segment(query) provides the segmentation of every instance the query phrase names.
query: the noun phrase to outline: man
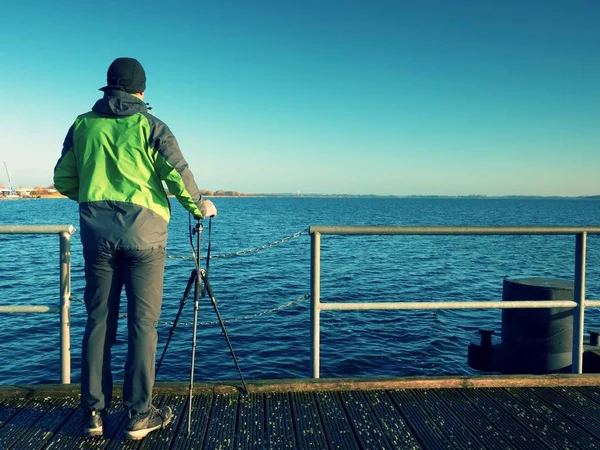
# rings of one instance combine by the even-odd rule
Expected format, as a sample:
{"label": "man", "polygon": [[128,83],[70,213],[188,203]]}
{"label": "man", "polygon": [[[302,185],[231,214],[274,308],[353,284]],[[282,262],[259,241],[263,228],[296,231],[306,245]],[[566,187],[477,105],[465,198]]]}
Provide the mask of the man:
{"label": "man", "polygon": [[216,215],[217,211],[212,202],[203,199],[174,136],[165,124],[150,114],[143,100],[146,87],[145,71],[139,62],[132,58],[116,58],[108,69],[104,97],[96,102],[91,111],[79,116],[69,130],[65,139],[61,156],[54,170],[54,184],[58,191],[79,203],[81,240],[83,245],[86,284],[84,296],[88,318],[83,340],[82,357],[81,401],[84,411],[84,436],[102,435],[103,421],[112,396],[111,348],[116,338],[121,289],[125,287],[127,299],[128,350],[125,368],[123,392],[124,405],[129,414],[124,436],[129,439],[141,439],[151,431],[166,427],[174,415],[168,406],[157,408],[152,405],[157,339],[156,326],[160,315],[170,206],[162,182],[187,210],[198,219]]}

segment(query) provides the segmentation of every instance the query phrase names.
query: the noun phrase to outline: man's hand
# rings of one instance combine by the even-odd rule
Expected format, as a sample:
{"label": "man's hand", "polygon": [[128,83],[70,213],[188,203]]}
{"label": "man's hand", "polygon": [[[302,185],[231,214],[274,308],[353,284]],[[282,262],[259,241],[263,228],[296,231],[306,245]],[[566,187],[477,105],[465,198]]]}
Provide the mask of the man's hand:
{"label": "man's hand", "polygon": [[205,217],[216,217],[217,215],[217,210],[215,206],[212,201],[208,200],[204,200],[203,202],[205,211]]}

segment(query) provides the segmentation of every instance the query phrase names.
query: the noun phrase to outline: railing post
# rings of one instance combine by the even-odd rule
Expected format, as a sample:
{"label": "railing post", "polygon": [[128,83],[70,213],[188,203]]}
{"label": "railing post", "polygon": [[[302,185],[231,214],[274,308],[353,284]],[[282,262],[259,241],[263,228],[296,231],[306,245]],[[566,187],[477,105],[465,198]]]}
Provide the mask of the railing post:
{"label": "railing post", "polygon": [[319,378],[320,372],[320,233],[311,233],[311,323],[311,369],[313,378]]}
{"label": "railing post", "polygon": [[586,231],[576,235],[575,263],[574,300],[577,304],[573,311],[573,339],[572,362],[572,373],[581,374],[583,367],[583,339],[584,325],[585,303],[585,276],[586,254]]}
{"label": "railing post", "polygon": [[61,384],[70,384],[71,381],[70,376],[71,363],[70,356],[70,303],[71,287],[70,283],[71,279],[71,259],[70,246],[71,234],[67,232],[61,232],[60,235],[60,353],[61,371],[60,380]]}

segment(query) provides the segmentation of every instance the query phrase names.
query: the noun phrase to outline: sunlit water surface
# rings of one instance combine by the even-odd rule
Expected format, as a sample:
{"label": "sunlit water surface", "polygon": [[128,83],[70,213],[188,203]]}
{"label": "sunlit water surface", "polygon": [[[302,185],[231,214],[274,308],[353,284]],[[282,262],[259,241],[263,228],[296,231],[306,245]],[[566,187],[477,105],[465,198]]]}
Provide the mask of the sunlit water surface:
{"label": "sunlit water surface", "polygon": [[[502,296],[502,279],[537,276],[573,279],[575,237],[565,236],[321,236],[322,301],[350,302],[367,301],[440,301],[499,300]],[[220,212],[212,227],[212,253],[222,255],[269,244],[307,229],[311,225],[465,226],[600,226],[600,200],[566,199],[448,199],[257,197],[213,199]],[[310,376],[310,300],[298,301],[287,307],[281,306],[310,293],[310,236],[305,233],[282,244],[240,256],[211,259],[210,279],[245,379],[297,378]],[[478,328],[491,328],[500,331],[501,310],[323,312],[321,319],[321,377],[475,374],[467,363],[467,344],[479,341]],[[57,382],[59,377],[59,328],[57,315],[0,315],[0,384]],[[0,235],[0,304],[58,304],[58,236]],[[208,297],[200,300],[196,380],[236,379],[237,373]],[[0,201],[0,224],[78,224],[77,204],[65,199]],[[193,298],[188,299],[159,374],[158,380],[186,380],[189,376],[192,336]],[[160,356],[194,264],[191,259],[167,259],[163,311],[158,330]],[[79,235],[75,233],[72,243],[72,293],[77,299],[71,305],[72,381],[80,381],[80,345],[85,322],[83,268]],[[168,255],[189,257],[188,215],[176,201],[172,201],[173,215],[169,228]],[[600,299],[600,251],[596,236],[587,237],[587,299]],[[115,379],[122,380],[126,343],[126,325],[122,318],[113,357]],[[586,313],[586,328],[598,327],[600,312],[596,309]],[[208,222],[201,236],[204,255],[208,239]],[[121,309],[127,309],[124,294]]]}

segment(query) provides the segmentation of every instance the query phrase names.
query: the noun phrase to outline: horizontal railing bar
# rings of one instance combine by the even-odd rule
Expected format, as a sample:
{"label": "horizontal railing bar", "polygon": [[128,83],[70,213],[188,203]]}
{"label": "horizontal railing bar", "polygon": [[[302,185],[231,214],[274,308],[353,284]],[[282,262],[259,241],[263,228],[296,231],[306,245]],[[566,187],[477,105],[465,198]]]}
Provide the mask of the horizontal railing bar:
{"label": "horizontal railing bar", "polygon": [[41,305],[37,306],[19,305],[0,305],[0,314],[5,313],[60,313],[60,308],[56,306],[47,306]]}
{"label": "horizontal railing bar", "polygon": [[59,234],[65,232],[72,234],[77,230],[71,225],[0,225],[0,234]]}
{"label": "horizontal railing bar", "polygon": [[586,307],[600,307],[600,301],[596,300],[586,300],[584,304],[585,304]]}
{"label": "horizontal railing bar", "polygon": [[526,301],[484,301],[462,302],[381,302],[359,303],[354,302],[346,303],[325,302],[318,305],[321,310],[335,310],[339,311],[358,310],[423,310],[446,309],[534,309],[558,307],[571,308],[578,306],[576,302],[567,300],[537,301]]}
{"label": "horizontal railing bar", "polygon": [[319,233],[325,235],[569,235],[585,233],[590,234],[600,234],[600,227],[400,227],[378,226],[309,226],[309,233]]}

